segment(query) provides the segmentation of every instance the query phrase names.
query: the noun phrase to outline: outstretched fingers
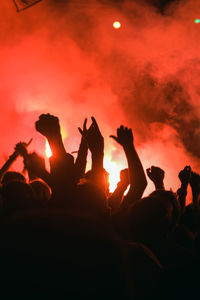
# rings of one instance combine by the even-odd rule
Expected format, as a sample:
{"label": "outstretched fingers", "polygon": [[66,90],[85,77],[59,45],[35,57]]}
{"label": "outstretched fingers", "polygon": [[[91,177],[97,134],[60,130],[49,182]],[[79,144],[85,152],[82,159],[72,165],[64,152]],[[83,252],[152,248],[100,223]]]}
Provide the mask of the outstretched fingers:
{"label": "outstretched fingers", "polygon": [[87,118],[85,118],[83,126],[83,131],[85,131],[86,133],[87,129],[87,125],[86,127],[87,123]]}
{"label": "outstretched fingers", "polygon": [[88,130],[87,127],[87,119],[86,117],[83,124],[83,128],[82,130],[79,126],[78,129],[79,131],[82,136],[82,137],[86,138]]}
{"label": "outstretched fingers", "polygon": [[79,126],[78,129],[81,135],[84,136],[84,132],[83,131]]}
{"label": "outstretched fingers", "polygon": [[100,129],[99,131],[99,127],[97,123],[95,118],[92,116],[91,118],[93,127],[101,134]]}
{"label": "outstretched fingers", "polygon": [[29,143],[25,143],[26,146],[29,146],[31,143],[33,139],[32,137],[28,142]]}

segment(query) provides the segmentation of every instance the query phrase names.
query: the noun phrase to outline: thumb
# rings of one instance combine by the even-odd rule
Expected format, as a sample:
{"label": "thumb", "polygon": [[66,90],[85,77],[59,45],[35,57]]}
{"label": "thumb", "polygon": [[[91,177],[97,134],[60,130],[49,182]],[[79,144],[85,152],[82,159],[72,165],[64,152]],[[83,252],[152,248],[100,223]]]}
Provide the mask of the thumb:
{"label": "thumb", "polygon": [[116,136],[110,135],[109,137],[113,139],[118,142],[118,138]]}

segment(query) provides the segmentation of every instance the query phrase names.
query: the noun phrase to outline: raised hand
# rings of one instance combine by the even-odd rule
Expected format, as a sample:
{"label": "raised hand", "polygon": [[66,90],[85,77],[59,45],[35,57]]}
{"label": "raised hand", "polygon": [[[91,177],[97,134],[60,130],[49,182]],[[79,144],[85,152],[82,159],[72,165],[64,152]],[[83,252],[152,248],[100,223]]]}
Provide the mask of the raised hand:
{"label": "raised hand", "polygon": [[187,185],[188,185],[189,182],[191,177],[191,167],[189,166],[185,166],[185,168],[179,172],[179,176],[178,174],[180,180],[182,184]]}
{"label": "raised hand", "polygon": [[129,177],[129,173],[128,169],[124,169],[120,171],[120,181],[117,185],[117,187],[110,197],[108,199],[109,206],[112,208],[112,213],[113,213],[118,210],[121,204],[123,198],[124,192],[125,192],[127,188],[130,183]]}
{"label": "raised hand", "polygon": [[177,194],[180,205],[181,205],[182,211],[183,212],[185,211],[186,199],[187,193],[187,189],[191,176],[191,167],[189,166],[185,166],[185,168],[179,172],[178,176],[181,182],[181,187],[177,190]]}
{"label": "raised hand", "polygon": [[36,130],[47,138],[56,137],[54,136],[60,135],[60,127],[59,120],[57,117],[50,114],[43,114],[39,116],[39,120],[35,123]]}
{"label": "raised hand", "polygon": [[57,159],[62,158],[65,154],[66,156],[66,151],[63,142],[60,128],[59,119],[55,116],[48,114],[44,114],[40,115],[39,119],[35,124],[36,130],[46,137],[47,139],[53,155],[50,161],[53,161],[53,159]]}
{"label": "raised hand", "polygon": [[84,139],[87,141],[88,145],[89,148],[92,153],[96,153],[103,152],[104,146],[104,139],[101,133],[97,123],[94,117],[91,117],[92,122],[91,126],[87,129],[86,125],[87,123],[87,119],[85,119],[83,127],[83,131],[79,126],[79,131]]}
{"label": "raised hand", "polygon": [[109,136],[112,138],[121,145],[125,148],[130,147],[134,146],[133,145],[133,137],[132,130],[130,128],[126,127],[125,128],[122,124],[117,130],[117,136],[111,135]]}
{"label": "raised hand", "polygon": [[134,140],[133,136],[132,129],[125,127],[122,124],[117,130],[117,134],[116,136],[112,135],[110,137],[112,138],[123,147],[127,160],[128,164],[128,168],[130,181],[130,188],[128,193],[126,196],[123,200],[122,205],[123,209],[124,209],[131,206],[134,202],[140,199],[146,187],[147,183],[144,171],[139,157],[133,144]]}
{"label": "raised hand", "polygon": [[79,126],[78,129],[82,136],[86,141],[87,137],[87,136],[89,129],[87,129],[87,119],[86,117],[83,124],[83,128],[82,130]]}
{"label": "raised hand", "polygon": [[104,150],[104,139],[101,133],[97,123],[94,117],[91,117],[92,123],[88,129],[86,128],[87,119],[85,119],[83,127],[83,131],[80,127],[79,131],[84,139],[88,142],[87,143],[92,155],[92,170],[91,175],[92,181],[105,191],[105,181],[103,164]]}
{"label": "raised hand", "polygon": [[15,147],[15,151],[20,155],[25,158],[28,154],[27,149],[27,147],[31,144],[32,140],[31,138],[28,143],[21,142],[17,143]]}
{"label": "raised hand", "polygon": [[146,170],[148,176],[153,182],[157,190],[158,189],[164,189],[164,185],[163,183],[165,172],[161,168],[154,166],[152,166]]}
{"label": "raised hand", "polygon": [[[1,180],[1,179],[5,173],[5,171],[6,173],[12,164],[17,158],[20,154],[20,152],[16,148],[15,146],[15,150],[12,155],[10,155],[8,159],[1,168],[0,171],[0,182]],[[23,145],[24,149],[25,148],[29,146],[32,141],[32,139],[27,143],[20,143],[21,145],[21,149]],[[19,147],[20,149],[20,146]]]}

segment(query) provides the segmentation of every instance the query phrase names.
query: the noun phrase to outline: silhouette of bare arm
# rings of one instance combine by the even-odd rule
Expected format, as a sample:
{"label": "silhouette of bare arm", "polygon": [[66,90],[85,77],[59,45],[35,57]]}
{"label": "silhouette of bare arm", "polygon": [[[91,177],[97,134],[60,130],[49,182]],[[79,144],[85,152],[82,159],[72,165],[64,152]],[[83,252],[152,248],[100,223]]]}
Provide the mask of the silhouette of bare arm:
{"label": "silhouette of bare arm", "polygon": [[126,190],[130,182],[129,181],[129,174],[128,169],[123,169],[125,170],[121,170],[120,175],[120,180],[115,190],[109,198],[108,201],[108,203],[112,210],[112,214],[113,213],[118,210],[120,206],[122,201],[123,201],[123,197],[124,193]]}
{"label": "silhouette of bare arm", "polygon": [[79,129],[80,132],[87,142],[90,152],[91,150],[92,158],[92,166],[91,177],[94,183],[98,185],[102,188],[105,189],[105,174],[103,166],[104,152],[104,139],[100,131],[97,123],[94,117],[91,117],[92,123],[90,127],[84,131],[80,128]]}
{"label": "silhouette of bare arm", "polygon": [[130,189],[127,195],[124,199],[122,203],[122,207],[124,207],[133,203],[142,197],[142,195],[146,187],[147,183],[146,177],[140,160],[133,143],[133,137],[132,130],[126,127],[122,126],[119,126],[121,127],[117,129],[117,135],[115,136],[109,136],[112,138],[122,146],[124,150],[127,159],[130,179]]}
{"label": "silhouette of bare arm", "polygon": [[179,178],[181,182],[181,187],[177,190],[177,194],[179,202],[181,206],[182,212],[185,210],[186,199],[187,193],[187,188],[190,180],[191,174],[191,167],[189,166],[185,166],[185,168],[179,172]]}
{"label": "silhouette of bare arm", "polygon": [[86,118],[83,125],[83,129],[82,131],[79,127],[79,131],[80,131],[82,135],[81,142],[79,148],[78,153],[75,164],[75,170],[77,179],[77,183],[82,177],[83,179],[85,172],[87,163],[88,145],[86,139],[83,137],[87,130],[86,126],[87,122],[87,120]]}

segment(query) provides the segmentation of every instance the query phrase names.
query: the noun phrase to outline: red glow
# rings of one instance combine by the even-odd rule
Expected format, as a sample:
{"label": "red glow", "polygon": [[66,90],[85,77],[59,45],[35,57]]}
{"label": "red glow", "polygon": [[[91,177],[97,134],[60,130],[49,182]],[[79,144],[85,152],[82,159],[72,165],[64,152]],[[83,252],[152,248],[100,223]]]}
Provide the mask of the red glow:
{"label": "red glow", "polygon": [[[148,6],[138,4],[134,2],[123,6],[120,10],[114,7],[108,9],[97,4],[92,6],[82,6],[78,9],[71,6],[65,8],[56,5],[56,1],[44,1],[18,15],[8,1],[0,1],[1,18],[0,45],[1,112],[0,125],[6,132],[2,132],[0,162],[4,163],[6,157],[12,152],[17,141],[34,138],[29,150],[35,150],[44,155],[44,138],[35,131],[34,124],[40,113],[48,112],[59,116],[61,124],[67,131],[65,145],[68,152],[76,151],[81,140],[77,128],[81,125],[85,117],[95,116],[105,138],[105,154],[113,171],[115,165],[118,171],[123,167],[124,152],[108,138],[121,123],[133,128],[135,143],[145,167],[158,164],[166,170],[166,187],[176,189],[179,185],[177,174],[188,163],[197,171],[200,166],[199,159],[191,154],[188,147],[189,141],[181,136],[188,130],[195,132],[191,124],[195,124],[194,112],[199,119],[200,54],[199,49],[199,26],[194,26],[194,12],[199,11],[198,1],[190,1],[177,5],[173,15],[163,16]],[[112,19],[116,15],[122,25],[127,24],[119,34],[113,34]]]}

